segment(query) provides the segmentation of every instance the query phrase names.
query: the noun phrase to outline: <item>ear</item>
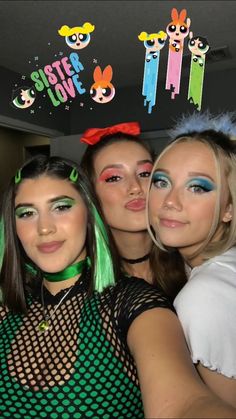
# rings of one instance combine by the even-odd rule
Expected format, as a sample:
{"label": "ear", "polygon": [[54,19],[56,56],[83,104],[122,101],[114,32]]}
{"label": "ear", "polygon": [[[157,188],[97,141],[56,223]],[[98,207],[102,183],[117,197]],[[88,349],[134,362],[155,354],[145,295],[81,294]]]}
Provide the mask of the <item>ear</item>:
{"label": "ear", "polygon": [[107,80],[105,81],[110,82],[112,80],[113,72],[111,65],[107,65],[109,66],[106,66],[103,72],[103,77],[102,75],[103,80]]}
{"label": "ear", "polygon": [[233,208],[232,204],[228,204],[228,206],[227,206],[222,219],[223,222],[226,223],[231,221],[233,216]]}
{"label": "ear", "polygon": [[172,21],[178,20],[178,12],[176,8],[173,8],[171,12],[171,15]]}
{"label": "ear", "polygon": [[100,66],[96,66],[94,71],[93,76],[95,82],[99,82],[102,78],[102,73],[101,68]]}

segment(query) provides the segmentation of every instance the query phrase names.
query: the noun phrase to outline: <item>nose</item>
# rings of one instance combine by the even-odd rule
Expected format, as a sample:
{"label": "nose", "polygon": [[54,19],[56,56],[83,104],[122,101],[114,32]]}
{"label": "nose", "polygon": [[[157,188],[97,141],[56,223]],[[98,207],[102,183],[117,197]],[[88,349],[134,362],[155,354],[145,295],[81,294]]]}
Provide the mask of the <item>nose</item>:
{"label": "nose", "polygon": [[129,195],[141,195],[143,194],[143,190],[139,180],[135,178],[134,178],[129,181],[128,191]]}
{"label": "nose", "polygon": [[172,188],[166,196],[163,202],[163,206],[164,208],[172,210],[173,209],[177,211],[181,211],[183,206],[182,207],[182,202],[180,193],[176,188]]}
{"label": "nose", "polygon": [[38,224],[38,232],[40,236],[52,234],[54,234],[56,230],[56,227],[54,222],[52,216],[48,215],[42,215],[39,217]]}

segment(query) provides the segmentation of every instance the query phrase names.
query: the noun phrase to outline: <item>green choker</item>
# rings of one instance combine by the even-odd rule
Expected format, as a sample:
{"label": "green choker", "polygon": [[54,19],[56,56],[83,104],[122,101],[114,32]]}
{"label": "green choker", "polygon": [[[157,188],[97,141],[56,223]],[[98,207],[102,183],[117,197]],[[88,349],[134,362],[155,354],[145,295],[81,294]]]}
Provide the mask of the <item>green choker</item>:
{"label": "green choker", "polygon": [[[87,256],[87,258],[74,264],[69,266],[63,270],[59,272],[55,273],[42,272],[44,278],[51,282],[59,282],[73,277],[80,274],[85,266],[85,265],[89,265],[89,259]],[[27,271],[34,275],[38,274],[37,273],[36,269],[31,266],[32,265],[26,264],[26,267]]]}

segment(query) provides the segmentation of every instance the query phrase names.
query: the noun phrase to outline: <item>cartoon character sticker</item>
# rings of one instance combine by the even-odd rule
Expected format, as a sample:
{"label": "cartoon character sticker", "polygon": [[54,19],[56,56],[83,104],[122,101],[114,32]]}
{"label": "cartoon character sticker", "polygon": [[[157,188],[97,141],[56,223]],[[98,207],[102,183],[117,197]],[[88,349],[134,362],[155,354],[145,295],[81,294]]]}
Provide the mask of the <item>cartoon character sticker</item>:
{"label": "cartoon character sticker", "polygon": [[15,107],[19,109],[25,109],[30,107],[34,103],[36,96],[36,92],[34,88],[35,87],[31,87],[23,86],[13,91],[12,94],[11,104]]}
{"label": "cartoon character sticker", "polygon": [[87,22],[82,25],[83,26],[73,27],[71,28],[66,25],[62,26],[58,31],[59,35],[64,36],[67,44],[70,48],[77,50],[85,48],[89,43],[90,41],[90,33],[94,32],[95,26],[88,22]]}
{"label": "cartoon character sticker", "polygon": [[158,33],[149,34],[145,32],[141,32],[138,37],[140,41],[142,41],[146,50],[145,59],[143,80],[142,95],[145,97],[144,102],[144,106],[148,105],[148,113],[152,113],[152,109],[156,102],[156,94],[158,75],[159,63],[160,55],[160,51],[164,46],[167,38],[167,34],[163,31],[159,31]]}
{"label": "cartoon character sticker", "polygon": [[184,44],[184,39],[188,36],[191,21],[188,17],[185,24],[187,13],[186,9],[182,9],[179,15],[176,8],[172,8],[171,15],[172,21],[168,25],[166,29],[167,33],[169,37],[169,49],[167,69],[166,84],[166,90],[171,90],[171,98],[174,99],[176,94],[179,94],[180,88],[180,81],[182,66],[182,60]]}
{"label": "cartoon character sticker", "polygon": [[199,111],[201,110],[202,96],[203,84],[205,68],[205,64],[206,54],[210,48],[209,44],[206,38],[198,36],[193,37],[193,33],[191,31],[190,34],[188,43],[188,47],[191,53],[191,61],[189,81],[188,92],[188,101],[194,104],[197,110]]}
{"label": "cartoon character sticker", "polygon": [[104,70],[103,73],[100,66],[96,66],[93,74],[94,82],[91,87],[90,90],[90,94],[93,100],[98,103],[102,103],[104,104],[110,102],[113,98],[115,94],[115,88],[113,84],[111,82],[113,75],[113,71],[111,65],[107,65]]}

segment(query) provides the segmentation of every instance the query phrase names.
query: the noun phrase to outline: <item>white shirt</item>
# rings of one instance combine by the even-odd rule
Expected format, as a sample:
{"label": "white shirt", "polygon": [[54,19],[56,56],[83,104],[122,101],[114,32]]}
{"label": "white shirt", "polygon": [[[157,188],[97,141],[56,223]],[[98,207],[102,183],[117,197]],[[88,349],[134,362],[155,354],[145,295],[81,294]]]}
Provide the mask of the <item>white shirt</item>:
{"label": "white shirt", "polygon": [[191,354],[194,363],[200,362],[203,366],[216,371],[228,377],[236,378],[236,246],[224,253],[211,259],[199,266],[192,269],[188,282],[183,288],[175,299],[174,305],[183,328],[185,335]]}

